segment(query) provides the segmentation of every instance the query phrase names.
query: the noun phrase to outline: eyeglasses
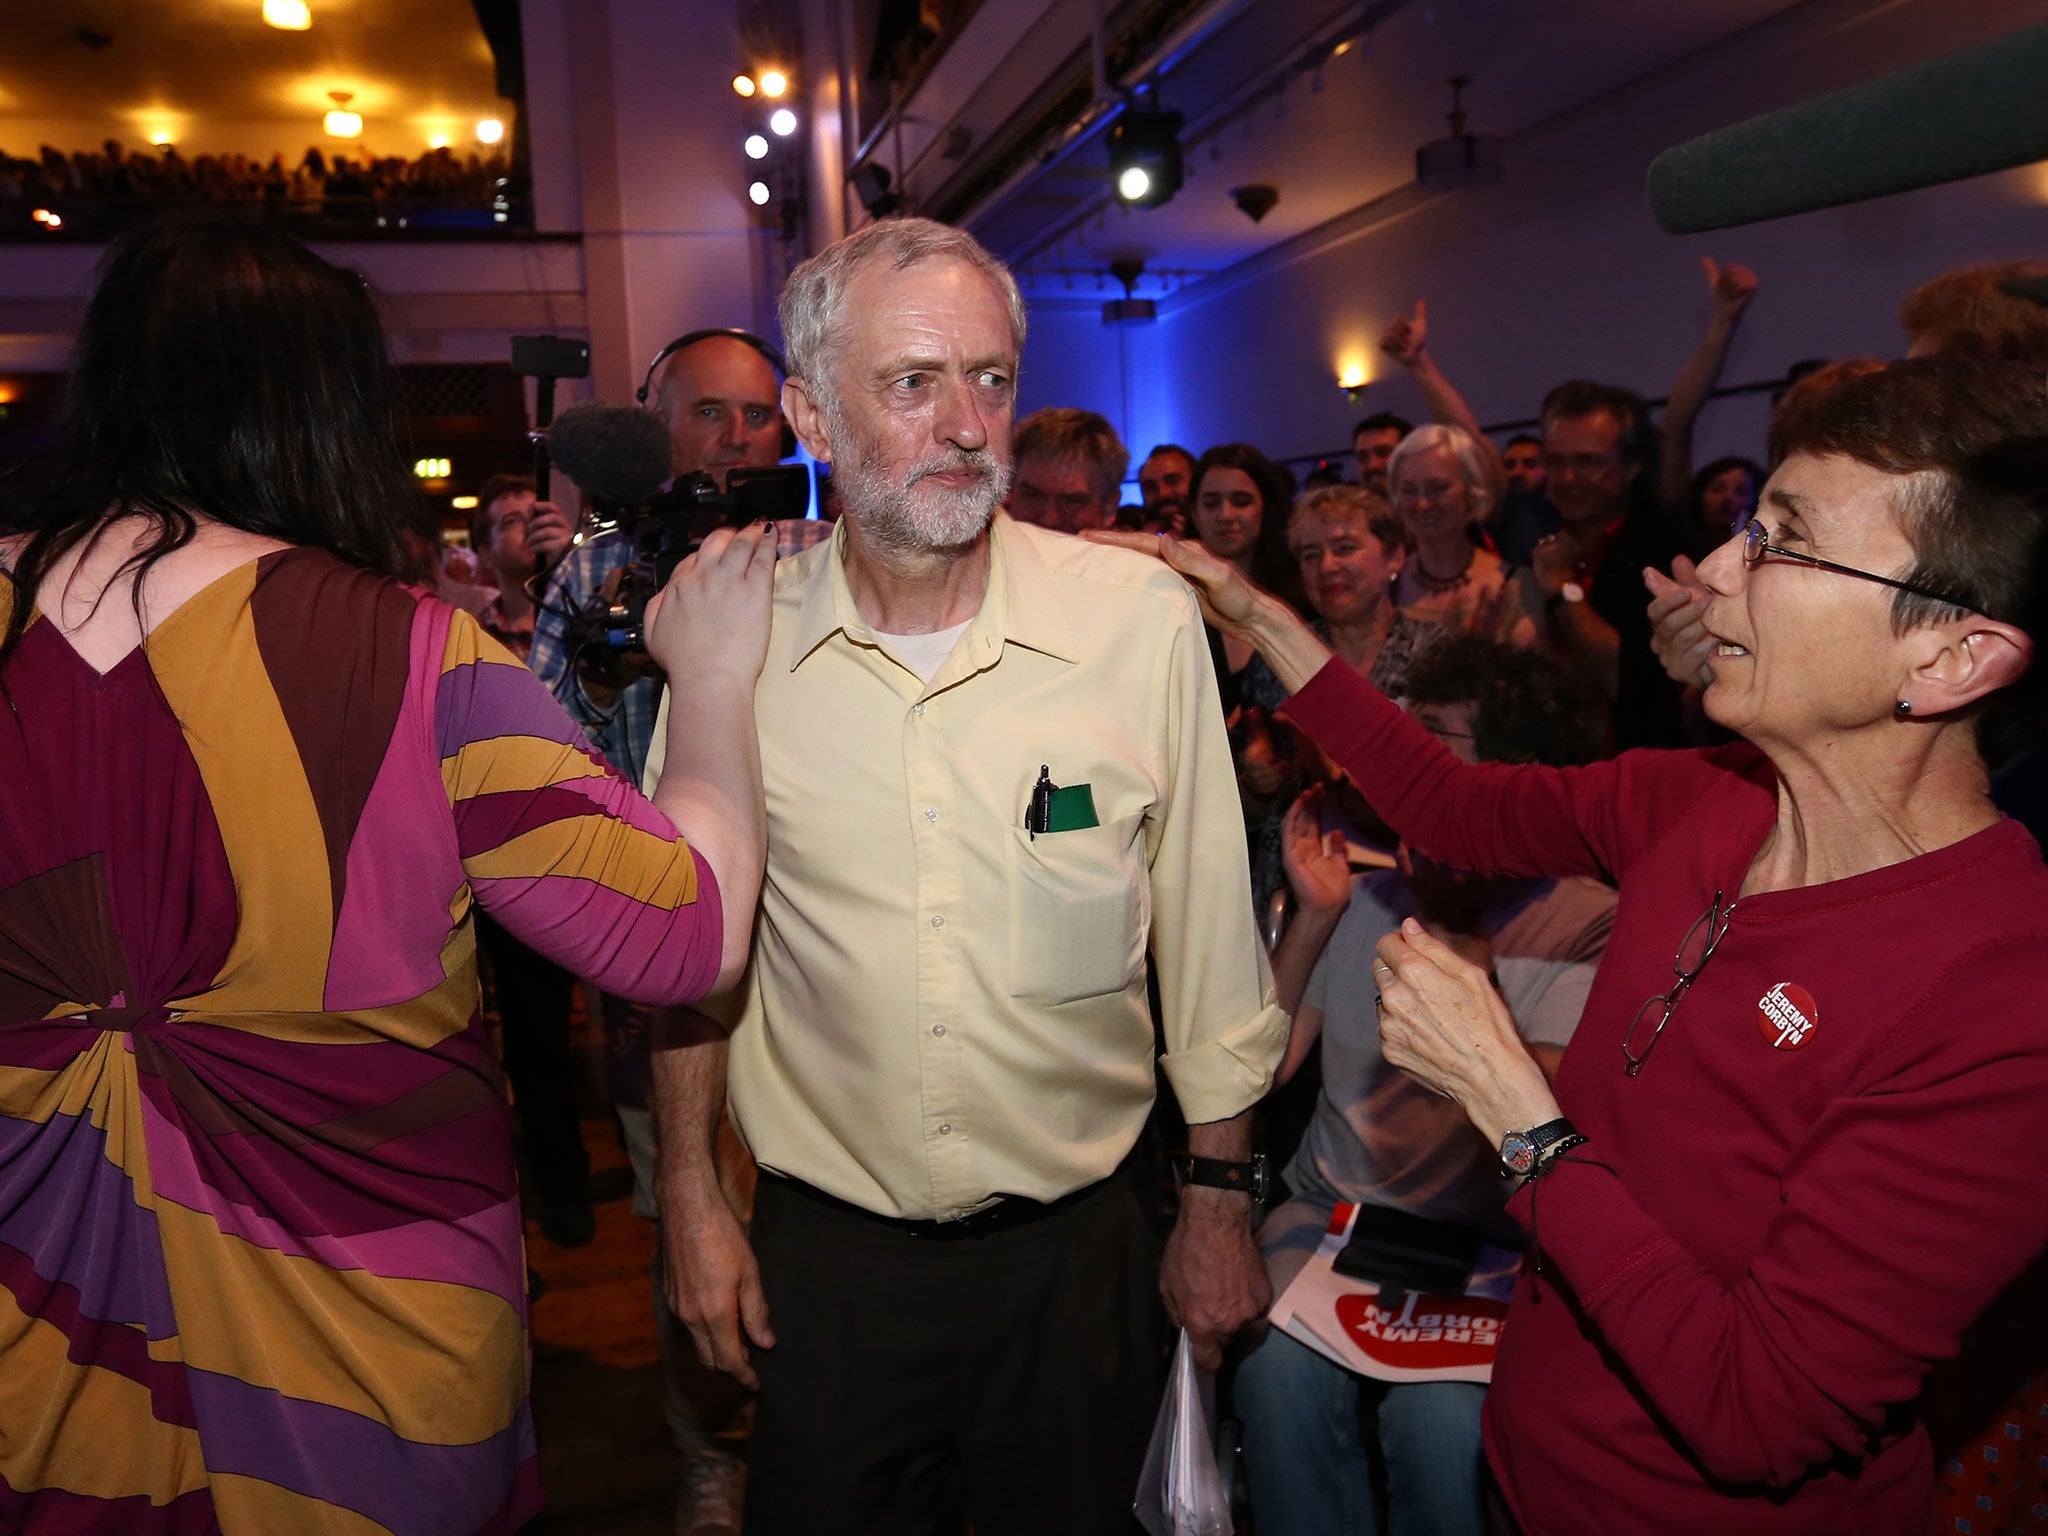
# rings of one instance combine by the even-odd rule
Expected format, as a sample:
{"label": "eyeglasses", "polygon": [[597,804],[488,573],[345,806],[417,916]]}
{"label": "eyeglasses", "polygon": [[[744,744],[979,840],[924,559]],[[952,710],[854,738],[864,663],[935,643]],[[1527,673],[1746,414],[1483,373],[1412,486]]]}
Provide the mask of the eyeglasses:
{"label": "eyeglasses", "polygon": [[1944,593],[1771,544],[1765,526],[1754,514],[1749,514],[1737,526],[1736,531],[1743,540],[1743,555],[1746,565],[1754,568],[1768,555],[1804,564],[1821,569],[1869,581],[1926,598],[1968,612],[1977,612],[1975,605]]}
{"label": "eyeglasses", "polygon": [[1582,479],[1594,479],[1621,461],[1620,452],[1563,454],[1545,452],[1540,461],[1548,474],[1561,476],[1568,473]]}
{"label": "eyeglasses", "polygon": [[[1717,890],[1711,907],[1690,926],[1679,946],[1672,966],[1676,981],[1668,990],[1643,1002],[1630,1022],[1622,1044],[1626,1077],[1638,1076],[1676,1008],[1726,935],[1735,903],[1724,904],[1724,892]],[[1639,1055],[1633,1046],[1633,1036],[1654,1011],[1657,1018]]]}

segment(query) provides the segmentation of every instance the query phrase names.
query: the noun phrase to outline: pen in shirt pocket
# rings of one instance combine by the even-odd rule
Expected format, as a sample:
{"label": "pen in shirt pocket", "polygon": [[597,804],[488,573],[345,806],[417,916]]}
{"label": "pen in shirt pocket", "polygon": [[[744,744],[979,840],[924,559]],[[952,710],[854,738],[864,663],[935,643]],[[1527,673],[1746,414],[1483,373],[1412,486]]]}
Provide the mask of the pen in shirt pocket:
{"label": "pen in shirt pocket", "polygon": [[1040,774],[1031,792],[1026,814],[1025,825],[1028,834],[1034,839],[1040,832],[1050,832],[1050,813],[1052,796],[1056,789],[1049,776],[1049,765],[1041,765]]}
{"label": "pen in shirt pocket", "polygon": [[1038,834],[1080,830],[1099,826],[1091,784],[1060,786],[1050,780],[1049,765],[1041,765],[1040,775],[1032,790],[1025,821],[1026,830],[1034,840]]}

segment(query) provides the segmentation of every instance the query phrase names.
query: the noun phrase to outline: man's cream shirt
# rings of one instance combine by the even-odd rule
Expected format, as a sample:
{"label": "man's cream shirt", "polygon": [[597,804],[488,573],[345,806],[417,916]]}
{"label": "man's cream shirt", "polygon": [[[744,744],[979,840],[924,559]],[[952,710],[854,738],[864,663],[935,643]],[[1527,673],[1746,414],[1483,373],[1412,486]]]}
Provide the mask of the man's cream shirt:
{"label": "man's cream shirt", "polygon": [[[740,987],[708,1009],[733,1025],[727,1091],[739,1131],[761,1165],[885,1216],[950,1219],[1010,1194],[1048,1201],[1110,1174],[1136,1141],[1154,1097],[1154,1033],[1145,995],[1148,935],[1157,967],[1168,1079],[1190,1124],[1231,1118],[1265,1093],[1288,1038],[1251,908],[1243,817],[1209,652],[1192,589],[1157,560],[997,517],[983,606],[929,686],[893,655],[851,601],[839,535],[777,566],[771,641],[756,697],[768,815],[768,863],[749,967]],[[1024,822],[1042,765],[1058,786],[1090,785],[1099,826],[1031,836]],[[646,770],[651,787],[665,758],[666,697]]]}

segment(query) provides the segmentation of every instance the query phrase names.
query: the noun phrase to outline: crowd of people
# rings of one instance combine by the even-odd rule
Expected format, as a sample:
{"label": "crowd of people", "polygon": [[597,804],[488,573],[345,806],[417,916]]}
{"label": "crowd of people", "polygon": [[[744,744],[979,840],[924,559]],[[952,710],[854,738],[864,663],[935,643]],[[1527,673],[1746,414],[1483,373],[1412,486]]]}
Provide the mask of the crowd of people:
{"label": "crowd of people", "polygon": [[184,155],[173,144],[145,150],[109,138],[96,150],[63,151],[45,144],[34,156],[13,156],[0,149],[0,231],[33,232],[41,225],[36,213],[55,214],[72,235],[100,238],[162,208],[232,209],[291,226],[395,226],[401,217],[412,224],[467,215],[478,224],[525,223],[524,198],[509,159],[502,152],[462,154],[443,146],[411,158],[310,148],[294,163],[278,152],[267,160],[238,153]]}
{"label": "crowd of people", "polygon": [[[1832,363],[1787,390],[1759,454],[1693,465],[1692,434],[1757,278],[1707,262],[1712,319],[1659,418],[1627,388],[1565,379],[1542,391],[1538,431],[1495,444],[1434,361],[1422,304],[1384,335],[1432,419],[1360,421],[1352,481],[1304,486],[1249,443],[1152,447],[1120,508],[1130,455],[1102,416],[1060,407],[1013,419],[1028,316],[1011,273],[967,234],[919,218],[875,221],[799,266],[781,299],[785,353],[745,331],[694,331],[661,351],[644,380],[681,475],[771,466],[801,444],[833,469],[835,520],[733,530],[710,520],[638,626],[608,617],[637,548],[503,478],[481,494],[464,581],[444,570],[392,440],[383,339],[362,286],[272,229],[230,222],[141,231],[117,245],[83,327],[60,472],[0,550],[0,1286],[13,1387],[0,1395],[0,1512],[23,1529],[514,1531],[540,1503],[526,1390],[521,1205],[558,1244],[589,1240],[589,1180],[563,1065],[572,977],[602,1015],[636,1206],[659,1230],[651,1283],[684,1532],[1127,1530],[1174,1328],[1225,1385],[1258,1532],[1789,1533],[2033,1529],[2035,1426],[1933,1443],[1915,1408],[1929,1375],[2048,1242],[2048,1178],[2023,1150],[2048,1083],[2048,869],[1990,783],[2048,729],[2048,320],[2026,264],[1946,273],[1905,299],[1906,360]],[[1317,1269],[1348,1275],[1361,1330],[1454,1307],[1505,1313],[1479,1365],[1386,1371],[1293,1319]],[[1977,1359],[1993,1395],[2030,1392],[2024,1357]],[[478,1008],[481,957],[502,1016],[503,1075]],[[719,1438],[753,1402],[744,1466]]]}

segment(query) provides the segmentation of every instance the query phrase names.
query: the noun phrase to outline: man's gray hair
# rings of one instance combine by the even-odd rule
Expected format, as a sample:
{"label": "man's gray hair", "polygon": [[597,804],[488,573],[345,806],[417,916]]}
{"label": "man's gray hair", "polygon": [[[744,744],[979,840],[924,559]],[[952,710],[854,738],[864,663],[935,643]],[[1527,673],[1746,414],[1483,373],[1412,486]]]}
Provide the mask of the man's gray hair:
{"label": "man's gray hair", "polygon": [[925,218],[893,218],[874,221],[802,263],[786,283],[779,305],[789,376],[802,381],[815,402],[829,409],[834,403],[830,366],[842,336],[844,295],[858,269],[870,260],[886,260],[897,271],[930,260],[951,259],[966,262],[986,274],[1000,291],[1008,310],[1017,351],[1021,354],[1026,332],[1025,304],[1009,268],[965,231]]}

